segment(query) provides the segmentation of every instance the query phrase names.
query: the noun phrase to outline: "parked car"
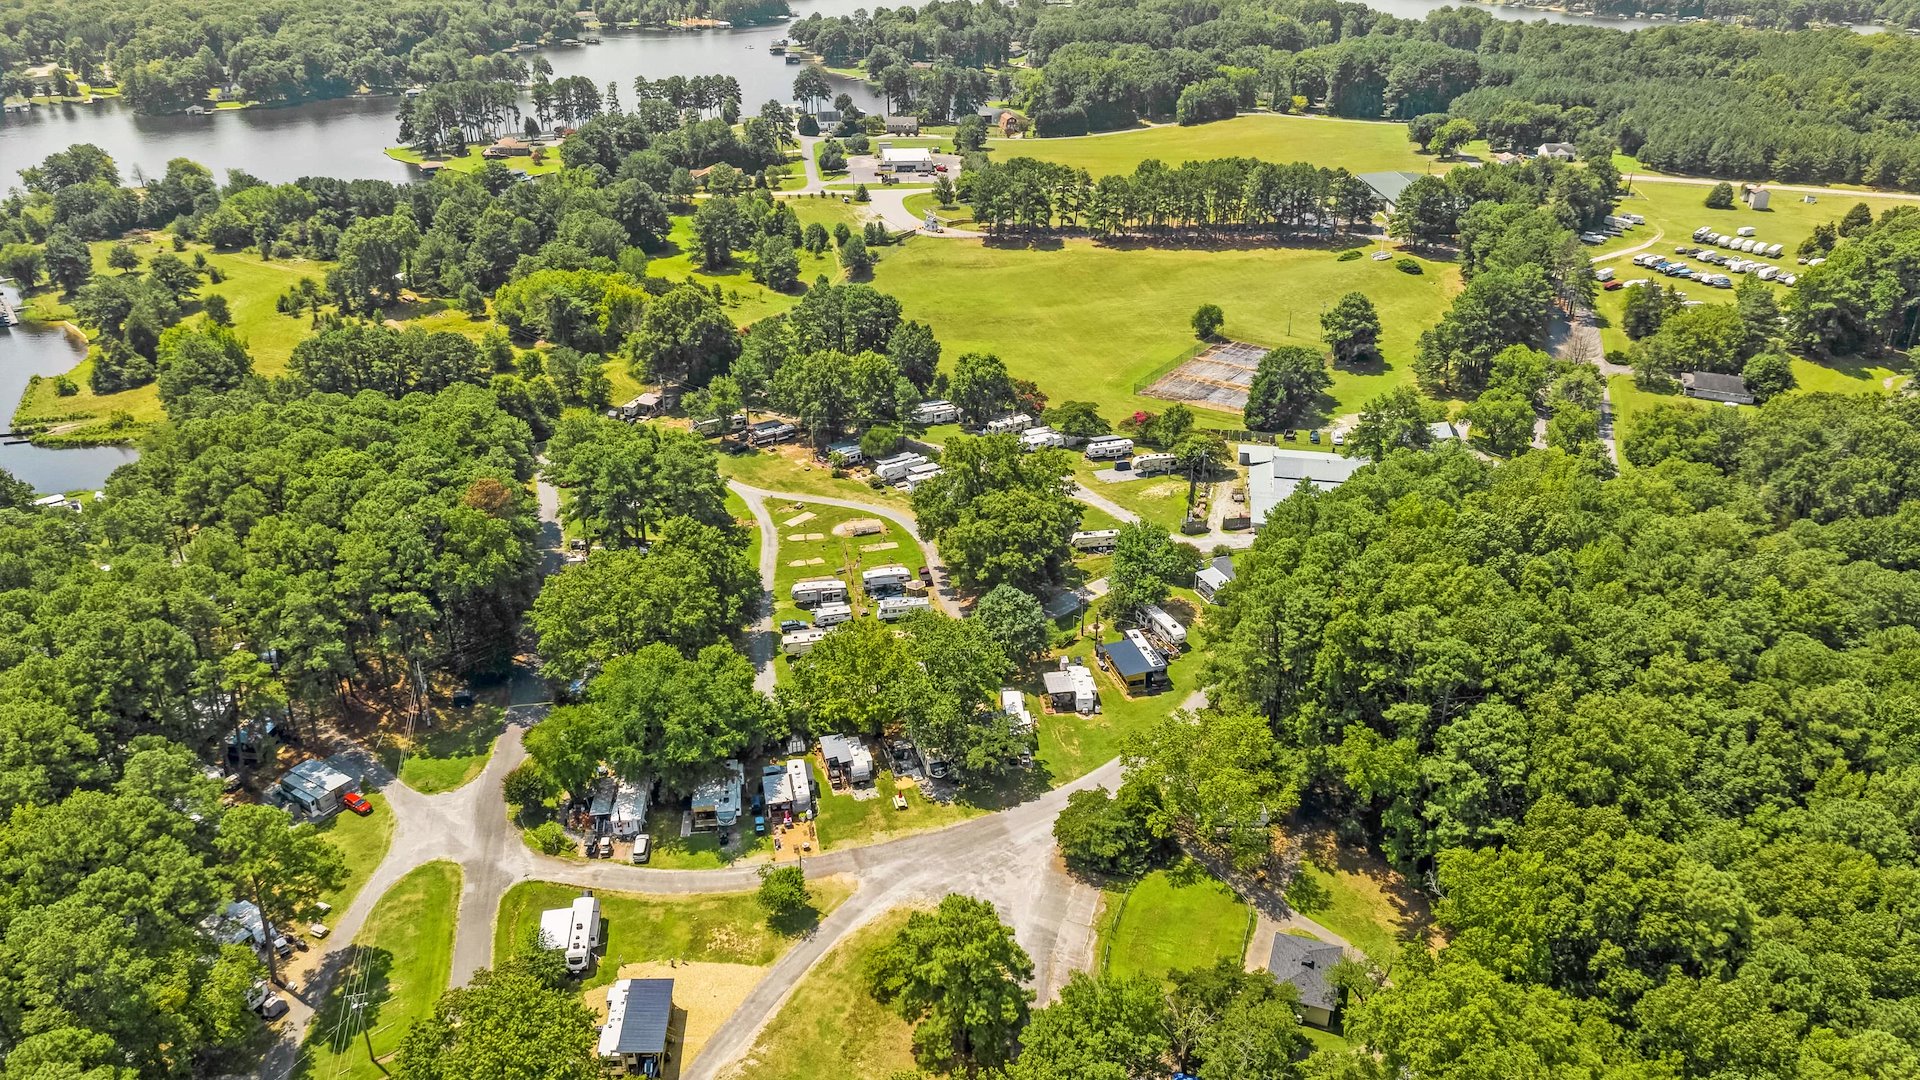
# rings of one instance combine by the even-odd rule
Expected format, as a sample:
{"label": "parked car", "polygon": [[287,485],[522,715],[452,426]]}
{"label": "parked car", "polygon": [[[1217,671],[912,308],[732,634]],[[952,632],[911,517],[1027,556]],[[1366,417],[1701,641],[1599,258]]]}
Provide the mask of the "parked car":
{"label": "parked car", "polygon": [[1282,434],[1283,441],[1295,441],[1297,433],[1294,429],[1285,429]]}
{"label": "parked car", "polygon": [[919,570],[918,574],[921,580],[926,584],[931,585],[934,579],[931,567],[922,566]]}
{"label": "parked car", "polygon": [[642,834],[635,838],[631,859],[634,864],[645,864],[650,861],[651,849],[651,842],[650,835]]}
{"label": "parked car", "polygon": [[791,633],[807,628],[809,624],[799,620],[787,619],[780,622],[779,627],[782,633]]}
{"label": "parked car", "polygon": [[373,808],[368,800],[360,792],[349,792],[342,797],[342,802],[345,807],[357,815],[366,816],[372,812]]}
{"label": "parked car", "polygon": [[613,838],[609,835],[601,835],[596,842],[597,856],[601,858],[611,858],[613,853]]}
{"label": "parked car", "polygon": [[1603,289],[1610,291],[1620,290],[1625,287],[1625,282],[1618,280],[1612,280],[1607,282],[1603,285]]}
{"label": "parked car", "polygon": [[1309,432],[1309,442],[1314,445],[1321,444],[1321,433],[1317,428]]}

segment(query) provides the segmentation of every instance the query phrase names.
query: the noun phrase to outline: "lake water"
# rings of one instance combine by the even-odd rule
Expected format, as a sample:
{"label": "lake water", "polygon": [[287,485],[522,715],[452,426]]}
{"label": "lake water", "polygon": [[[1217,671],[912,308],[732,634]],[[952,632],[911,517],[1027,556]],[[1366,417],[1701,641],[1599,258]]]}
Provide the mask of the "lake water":
{"label": "lake water", "polygon": [[[19,171],[74,143],[89,142],[104,148],[119,164],[123,177],[160,175],[171,158],[188,157],[222,177],[227,168],[241,168],[269,182],[289,182],[307,175],[406,181],[419,174],[382,153],[397,140],[398,97],[372,97],[319,102],[287,107],[219,111],[203,116],[142,116],[126,105],[106,98],[92,105],[58,105],[0,118],[0,182],[13,183]],[[729,74],[741,82],[744,112],[750,115],[768,100],[792,101],[792,81],[801,69],[766,51],[772,41],[787,35],[786,23],[719,31],[605,33],[602,45],[540,50],[553,67],[553,77],[586,76],[602,87],[616,81],[622,102],[633,102],[633,79],[642,75],[655,80],[674,75]],[[879,111],[885,101],[865,83],[835,78],[836,91],[845,90],[866,111]],[[823,0],[796,6],[800,13],[848,14],[861,5],[855,0]]]}
{"label": "lake water", "polygon": [[[218,178],[229,168],[242,168],[270,182],[288,182],[307,175],[404,181],[416,173],[381,152],[396,141],[398,98],[380,97],[320,102],[289,107],[218,111],[209,115],[148,117],[108,98],[91,105],[58,105],[0,118],[0,182],[13,182],[19,171],[78,141],[103,147],[119,163],[124,177],[160,175],[171,158],[184,156],[210,167]],[[720,73],[733,75],[742,85],[744,110],[750,114],[767,100],[789,101],[796,68],[767,52],[767,44],[786,33],[786,24],[733,30],[677,33],[606,33],[602,45],[542,50],[558,76],[585,75],[601,86],[616,81],[623,101],[631,103],[633,78]],[[1599,25],[1621,30],[1675,24],[1631,19],[1604,19],[1516,7],[1477,6],[1497,19]],[[1370,0],[1373,7],[1401,17],[1418,18],[1443,5],[1443,0]],[[863,6],[861,0],[801,0],[795,13],[848,14]],[[884,100],[864,83],[836,79],[837,89],[848,91],[865,110],[878,111]]]}
{"label": "lake water", "polygon": [[[45,493],[100,488],[112,470],[139,457],[136,450],[124,447],[54,448],[0,444],[0,467]],[[85,358],[85,345],[63,328],[41,324],[23,324],[0,330],[0,400],[10,407],[19,401],[33,375],[48,377],[64,373]],[[18,293],[9,285],[3,287],[7,298],[18,306]]]}

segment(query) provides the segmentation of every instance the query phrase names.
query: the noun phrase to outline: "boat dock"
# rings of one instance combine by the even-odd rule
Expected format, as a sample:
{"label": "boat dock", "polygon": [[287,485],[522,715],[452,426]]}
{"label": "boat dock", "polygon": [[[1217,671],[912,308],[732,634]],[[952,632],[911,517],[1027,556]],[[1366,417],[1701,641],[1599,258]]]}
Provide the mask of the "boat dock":
{"label": "boat dock", "polygon": [[19,320],[4,294],[0,294],[0,327],[8,327],[16,324]]}

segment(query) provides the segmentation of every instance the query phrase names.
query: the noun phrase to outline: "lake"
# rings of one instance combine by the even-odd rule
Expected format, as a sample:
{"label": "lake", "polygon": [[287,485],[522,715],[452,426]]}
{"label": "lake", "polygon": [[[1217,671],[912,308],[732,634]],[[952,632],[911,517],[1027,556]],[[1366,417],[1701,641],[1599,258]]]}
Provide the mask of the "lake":
{"label": "lake", "polygon": [[[39,447],[24,444],[0,445],[0,466],[44,494],[102,487],[112,470],[138,458],[138,452],[128,447],[90,447],[68,448]],[[52,377],[69,371],[85,357],[86,345],[61,327],[38,324],[23,324],[0,330],[0,401],[11,407],[19,402],[32,376]],[[3,287],[7,298],[18,306],[18,293],[9,285]]]}
{"label": "lake", "polygon": [[[77,142],[99,145],[118,162],[123,178],[162,175],[169,160],[183,156],[209,167],[218,179],[230,168],[241,168],[269,182],[288,182],[307,176],[406,181],[419,174],[384,155],[384,149],[397,143],[399,97],[382,96],[326,101],[283,107],[217,111],[205,116],[142,116],[124,104],[105,98],[92,105],[55,105],[0,119],[0,158],[9,184],[24,169]],[[600,45],[538,50],[553,66],[553,77],[586,76],[602,87],[616,81],[622,102],[632,103],[635,76],[656,80],[674,75],[727,74],[741,82],[744,114],[752,115],[768,100],[790,102],[793,79],[800,69],[767,51],[769,43],[788,34],[786,22],[768,26],[699,32],[606,32]],[[885,100],[865,83],[831,77],[864,111],[880,112]],[[858,0],[825,0],[796,10],[830,15],[853,12]]]}
{"label": "lake", "polygon": [[[218,178],[229,168],[242,168],[269,182],[288,182],[307,175],[404,181],[417,174],[381,152],[396,141],[398,97],[372,97],[320,102],[286,107],[220,111],[204,116],[143,116],[108,98],[91,105],[58,105],[0,119],[0,160],[10,181],[17,172],[72,144],[86,141],[102,147],[119,163],[124,177],[160,175],[171,158],[184,156],[210,167]],[[631,103],[633,78],[724,73],[741,81],[744,111],[751,115],[765,100],[789,101],[796,68],[767,52],[766,45],[787,33],[784,25],[701,32],[607,32],[601,45],[541,50],[558,76],[586,75],[599,85],[618,82],[622,100]],[[1600,25],[1621,30],[1675,24],[1670,22],[1598,18],[1516,7],[1475,5],[1498,19]],[[1403,18],[1420,18],[1445,4],[1440,0],[1373,0],[1370,6]],[[865,5],[858,0],[820,0],[795,4],[796,13],[848,14]],[[864,83],[835,79],[838,88],[851,94],[864,110],[879,111],[884,100]]]}

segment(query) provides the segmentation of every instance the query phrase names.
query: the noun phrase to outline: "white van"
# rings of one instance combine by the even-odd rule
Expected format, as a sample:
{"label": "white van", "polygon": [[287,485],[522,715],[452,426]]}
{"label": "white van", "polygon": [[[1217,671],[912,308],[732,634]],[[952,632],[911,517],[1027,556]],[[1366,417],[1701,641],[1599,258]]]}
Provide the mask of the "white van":
{"label": "white van", "polygon": [[1132,462],[1133,470],[1139,476],[1150,476],[1173,472],[1177,461],[1175,455],[1166,453],[1151,453],[1135,457]]}
{"label": "white van", "polygon": [[1150,631],[1155,637],[1175,647],[1184,648],[1187,640],[1187,629],[1163,609],[1156,605],[1144,605],[1141,610]]}
{"label": "white van", "polygon": [[814,613],[814,627],[819,628],[828,628],[851,620],[853,613],[851,606],[845,603],[830,603],[821,605]]}
{"label": "white van", "polygon": [[1091,460],[1117,460],[1132,455],[1133,443],[1131,439],[1118,436],[1102,436],[1089,440],[1084,449],[1085,456]]}

